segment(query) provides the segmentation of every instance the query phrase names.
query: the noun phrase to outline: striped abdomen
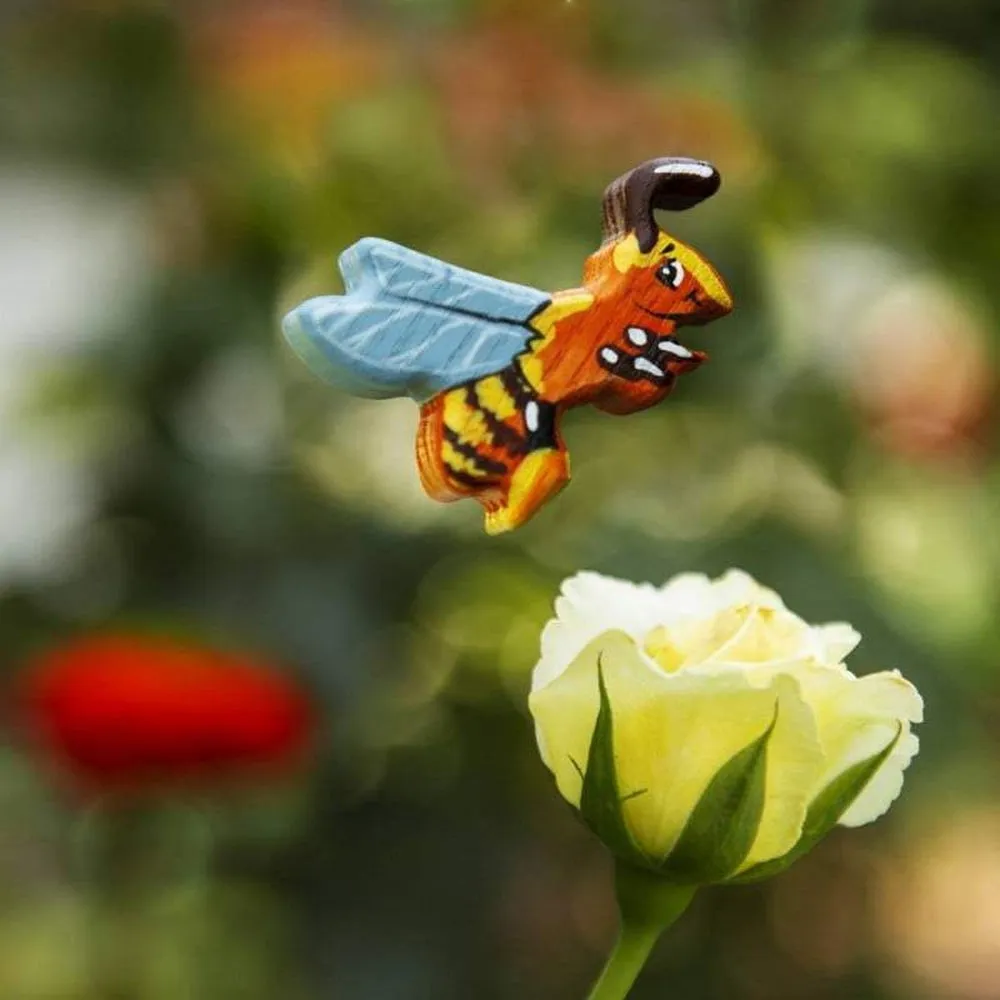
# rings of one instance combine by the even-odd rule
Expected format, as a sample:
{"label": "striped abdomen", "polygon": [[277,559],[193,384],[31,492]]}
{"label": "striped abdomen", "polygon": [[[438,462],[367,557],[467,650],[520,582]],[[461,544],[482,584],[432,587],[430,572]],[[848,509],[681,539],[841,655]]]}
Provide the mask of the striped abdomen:
{"label": "striped abdomen", "polygon": [[539,448],[556,446],[555,405],[540,400],[516,361],[499,373],[453,389],[433,399],[422,408],[418,455],[424,487],[429,494],[440,499],[451,499],[504,488],[510,475],[526,454]]}

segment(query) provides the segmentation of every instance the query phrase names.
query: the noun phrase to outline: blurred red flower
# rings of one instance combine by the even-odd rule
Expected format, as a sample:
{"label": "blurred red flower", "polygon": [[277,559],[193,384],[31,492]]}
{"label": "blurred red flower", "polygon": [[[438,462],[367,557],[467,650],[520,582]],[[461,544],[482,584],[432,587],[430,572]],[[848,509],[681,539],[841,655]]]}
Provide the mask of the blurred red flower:
{"label": "blurred red flower", "polygon": [[287,677],[265,663],[212,649],[142,636],[122,634],[84,637],[54,649],[30,665],[23,679],[21,709],[34,741],[58,768],[85,786],[102,790],[170,785],[284,769],[302,759],[312,728],[312,713],[304,692]]}

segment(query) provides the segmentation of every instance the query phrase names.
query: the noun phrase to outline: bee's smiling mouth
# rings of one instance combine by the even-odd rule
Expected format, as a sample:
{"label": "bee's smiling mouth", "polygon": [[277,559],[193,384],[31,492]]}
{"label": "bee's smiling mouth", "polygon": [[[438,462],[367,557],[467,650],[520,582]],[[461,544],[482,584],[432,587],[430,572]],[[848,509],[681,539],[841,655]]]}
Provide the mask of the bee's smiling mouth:
{"label": "bee's smiling mouth", "polygon": [[701,326],[707,324],[708,319],[699,318],[695,313],[695,315],[683,313],[659,312],[638,304],[639,309],[651,316],[660,320],[672,322],[675,327],[688,326]]}

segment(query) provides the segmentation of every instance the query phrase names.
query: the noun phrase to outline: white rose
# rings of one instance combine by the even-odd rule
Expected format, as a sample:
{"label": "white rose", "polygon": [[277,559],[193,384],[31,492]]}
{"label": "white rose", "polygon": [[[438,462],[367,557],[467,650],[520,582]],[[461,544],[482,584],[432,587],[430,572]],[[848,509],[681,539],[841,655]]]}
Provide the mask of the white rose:
{"label": "white rose", "polygon": [[659,589],[583,572],[567,580],[542,637],[542,654],[534,674],[530,703],[543,759],[553,773],[561,793],[620,856],[673,878],[710,882],[775,871],[817,841],[833,825],[859,826],[881,816],[901,791],[904,770],[919,748],[910,726],[923,718],[920,693],[895,670],[857,678],[841,663],[861,637],[847,624],[810,625],[786,608],[780,597],[741,571],[731,571],[716,581],[695,573],[678,576]]}

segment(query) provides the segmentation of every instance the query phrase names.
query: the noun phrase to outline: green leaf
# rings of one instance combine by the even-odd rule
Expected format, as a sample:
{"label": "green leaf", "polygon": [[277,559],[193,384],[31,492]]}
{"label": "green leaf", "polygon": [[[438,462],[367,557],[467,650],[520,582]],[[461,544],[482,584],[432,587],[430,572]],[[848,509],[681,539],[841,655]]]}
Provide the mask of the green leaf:
{"label": "green leaf", "polygon": [[677,843],[660,868],[660,873],[675,882],[705,883],[723,880],[734,871],[748,854],[756,837],[765,804],[767,750],[778,716],[777,703],[772,721],[762,735],[735,755],[716,773],[693,810]]}
{"label": "green leaf", "polygon": [[838,776],[821,791],[809,808],[800,838],[793,849],[780,858],[760,863],[730,881],[738,883],[753,882],[779,873],[811,849],[828,834],[869,783],[896,747],[902,735],[903,727],[899,723],[896,735],[883,750],[851,767]]}
{"label": "green leaf", "polygon": [[614,751],[612,710],[608,695],[600,660],[598,660],[598,675],[600,706],[589,750],[580,801],[580,813],[586,824],[618,858],[643,867],[650,867],[650,862],[636,844],[626,824],[622,810],[623,797],[619,789]]}

